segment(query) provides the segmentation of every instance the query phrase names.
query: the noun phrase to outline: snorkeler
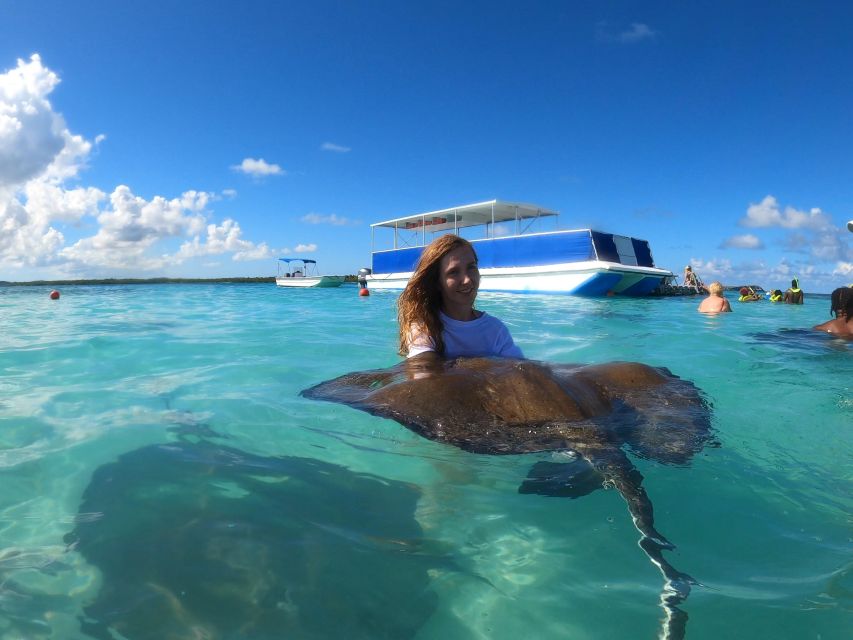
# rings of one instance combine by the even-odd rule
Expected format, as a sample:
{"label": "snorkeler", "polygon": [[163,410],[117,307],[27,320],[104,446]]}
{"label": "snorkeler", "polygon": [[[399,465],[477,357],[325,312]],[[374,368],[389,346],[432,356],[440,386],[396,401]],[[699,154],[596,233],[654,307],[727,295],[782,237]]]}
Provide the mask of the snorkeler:
{"label": "snorkeler", "polygon": [[752,288],[748,287],[742,287],[739,291],[739,295],[738,302],[752,302],[759,301],[762,299]]}
{"label": "snorkeler", "polygon": [[783,302],[783,295],[780,289],[776,289],[771,291],[769,298],[770,302]]}
{"label": "snorkeler", "polygon": [[464,356],[496,356],[523,358],[522,350],[515,345],[508,329],[499,319],[473,308],[480,282],[477,256],[471,243],[457,235],[447,234],[435,240],[425,248],[405,289],[398,299],[399,354],[408,357],[431,351],[449,358]]}
{"label": "snorkeler", "polygon": [[814,326],[813,329],[820,331],[825,331],[836,335],[853,336],[853,288],[849,287],[839,287],[832,292],[831,297],[831,307],[830,312],[835,318],[819,325]]}
{"label": "snorkeler", "polygon": [[802,290],[800,289],[798,279],[794,278],[792,281],[791,286],[784,294],[784,302],[788,304],[803,304],[804,300],[804,296]]}

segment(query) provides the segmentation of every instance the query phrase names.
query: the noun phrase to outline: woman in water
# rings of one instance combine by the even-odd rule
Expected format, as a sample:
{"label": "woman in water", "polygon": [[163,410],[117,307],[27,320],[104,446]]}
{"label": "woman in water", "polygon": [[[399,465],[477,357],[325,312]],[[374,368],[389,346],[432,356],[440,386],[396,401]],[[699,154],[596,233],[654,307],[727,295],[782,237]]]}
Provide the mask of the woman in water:
{"label": "woman in water", "polygon": [[398,300],[400,354],[410,358],[429,351],[448,358],[463,356],[494,356],[524,358],[520,348],[516,346],[506,326],[498,319],[474,308],[480,281],[477,256],[472,244],[459,236],[449,234],[436,239],[425,248],[405,289]]}
{"label": "woman in water", "polygon": [[841,287],[834,290],[831,295],[831,308],[830,312],[835,318],[812,328],[817,330],[844,336],[853,336],[853,288],[849,287]]}

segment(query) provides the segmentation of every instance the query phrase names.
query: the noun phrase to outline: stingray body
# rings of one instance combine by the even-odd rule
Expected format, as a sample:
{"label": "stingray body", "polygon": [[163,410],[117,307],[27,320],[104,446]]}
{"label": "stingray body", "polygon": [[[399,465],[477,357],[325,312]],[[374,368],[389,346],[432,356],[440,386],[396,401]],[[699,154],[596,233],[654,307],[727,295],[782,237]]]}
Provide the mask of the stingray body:
{"label": "stingray body", "polygon": [[563,450],[576,452],[586,463],[568,465],[541,462],[534,466],[520,492],[576,497],[607,483],[617,488],[625,499],[635,525],[642,535],[639,544],[666,579],[660,602],[665,612],[662,638],[683,638],[687,615],[677,607],[687,597],[693,578],[674,569],[661,552],[674,546],[655,529],[652,503],[642,486],[643,477],[627,457],[626,449],[638,456],[669,464],[682,465],[712,440],[709,408],[694,384],[676,377],[666,370],[632,362],[617,362],[587,366],[554,364],[524,360],[481,358],[442,359],[425,353],[388,369],[351,373],[302,391],[304,397],[344,403],[375,415],[394,419],[424,437],[475,453],[504,455]]}

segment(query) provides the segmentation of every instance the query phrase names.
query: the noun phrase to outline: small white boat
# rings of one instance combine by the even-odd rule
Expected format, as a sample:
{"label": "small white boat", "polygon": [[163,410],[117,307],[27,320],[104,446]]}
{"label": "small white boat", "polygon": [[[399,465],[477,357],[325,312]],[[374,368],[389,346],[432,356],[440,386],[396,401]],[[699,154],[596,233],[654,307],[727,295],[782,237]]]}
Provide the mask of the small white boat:
{"label": "small white boat", "polygon": [[309,259],[287,258],[279,258],[278,265],[278,272],[276,278],[276,285],[286,287],[312,287],[327,288],[340,286],[344,281],[344,276],[320,275],[317,269],[316,261]]}

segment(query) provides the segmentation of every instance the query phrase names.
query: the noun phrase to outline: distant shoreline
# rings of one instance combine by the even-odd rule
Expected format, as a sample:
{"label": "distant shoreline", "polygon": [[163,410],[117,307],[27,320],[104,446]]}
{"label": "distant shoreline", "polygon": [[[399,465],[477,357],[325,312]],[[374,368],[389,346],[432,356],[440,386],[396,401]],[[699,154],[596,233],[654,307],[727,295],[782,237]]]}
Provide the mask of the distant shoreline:
{"label": "distant shoreline", "polygon": [[[22,282],[8,281],[0,281],[0,288],[7,287],[33,287],[42,286],[47,287],[74,286],[109,285],[148,285],[171,284],[275,284],[275,276],[259,277],[200,278],[116,278],[94,279],[58,280],[39,280]],[[355,283],[359,280],[356,275],[345,275],[344,283]],[[829,298],[831,294],[805,292],[805,295]],[[741,286],[724,286],[725,292],[736,292]]]}
{"label": "distant shoreline", "polygon": [[207,284],[230,283],[275,283],[275,277],[247,277],[245,278],[151,278],[144,279],[138,278],[77,279],[73,280],[41,280],[22,282],[16,282],[0,281],[0,286],[63,286],[86,285],[134,285],[157,284]]}
{"label": "distant shoreline", "polygon": [[[250,283],[275,283],[275,276],[266,276],[263,277],[200,278],[116,278],[94,279],[56,280],[40,280],[23,282],[5,281],[0,281],[0,287],[29,286],[65,286],[88,285],[128,285],[173,284],[222,284],[239,283],[243,284]],[[350,275],[345,276],[345,282],[356,282],[356,276]]]}

